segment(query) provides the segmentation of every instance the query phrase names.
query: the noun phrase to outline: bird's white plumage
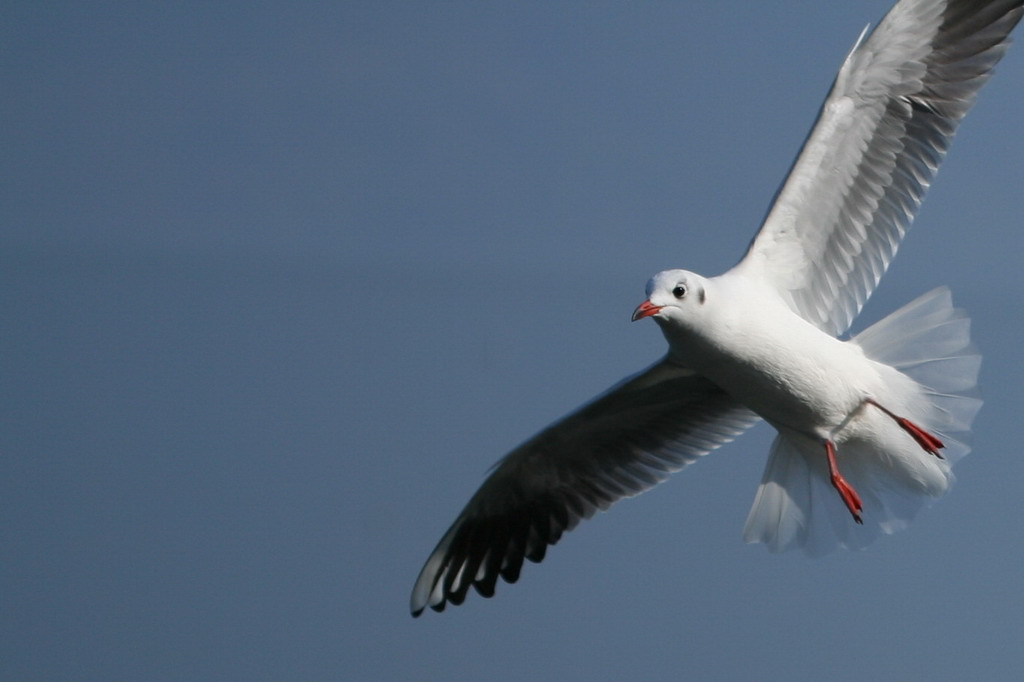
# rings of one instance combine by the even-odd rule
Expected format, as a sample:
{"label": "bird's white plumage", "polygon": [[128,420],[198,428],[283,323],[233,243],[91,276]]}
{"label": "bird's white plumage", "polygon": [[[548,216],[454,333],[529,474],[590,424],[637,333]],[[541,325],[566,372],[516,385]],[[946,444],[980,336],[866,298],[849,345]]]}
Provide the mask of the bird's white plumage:
{"label": "bird's white plumage", "polygon": [[679,269],[656,274],[633,318],[653,317],[670,345],[667,357],[525,442],[499,463],[438,544],[417,579],[410,602],[413,614],[462,602],[470,587],[491,597],[498,577],[514,583],[525,559],[538,562],[565,531],[621,498],[642,492],[765,418],[779,431],[744,531],[745,540],[765,543],[773,551],[799,546],[816,555],[840,546],[863,547],[877,535],[903,528],[920,508],[943,493],[952,482],[951,465],[968,450],[962,438],[981,402],[974,395],[980,357],[970,347],[968,318],[953,307],[947,289],[925,295],[850,340],[839,341],[882,276],[910,224],[960,122],[1006,49],[1009,33],[1021,18],[1023,0],[900,0],[874,31],[860,38],[842,66],[816,122],[745,256],[731,271],[710,279]]}
{"label": "bird's white plumage", "polygon": [[854,337],[849,344],[862,350],[867,361],[882,371],[887,405],[937,433],[945,443],[942,460],[923,452],[894,422],[879,411],[867,409],[856,416],[861,428],[850,434],[834,433],[842,453],[844,474],[865,499],[865,508],[872,510],[870,523],[851,525],[849,515],[829,483],[819,443],[781,427],[743,532],[747,542],[763,542],[774,552],[801,545],[809,554],[823,554],[839,546],[858,548],[868,545],[880,532],[889,533],[904,527],[924,505],[944,493],[953,482],[951,467],[969,448],[956,438],[963,437],[982,402],[973,393],[981,360],[969,341],[969,320],[963,312],[953,307],[950,291],[943,287],[921,297]]}

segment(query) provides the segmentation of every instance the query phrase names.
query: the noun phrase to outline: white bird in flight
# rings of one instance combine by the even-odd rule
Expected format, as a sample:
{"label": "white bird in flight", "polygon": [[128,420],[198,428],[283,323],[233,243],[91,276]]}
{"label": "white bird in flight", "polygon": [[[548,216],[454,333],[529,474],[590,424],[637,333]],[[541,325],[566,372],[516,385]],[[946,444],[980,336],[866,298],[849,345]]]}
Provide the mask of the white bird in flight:
{"label": "white bird in flight", "polygon": [[633,319],[654,318],[669,344],[665,357],[523,443],[500,461],[429,556],[413,588],[412,615],[462,603],[471,585],[484,597],[492,596],[499,576],[511,584],[518,579],[524,558],[538,563],[566,530],[622,498],[641,493],[764,419],[778,431],[744,531],[744,539],[779,551],[798,546],[815,555],[843,546],[857,548],[905,526],[921,507],[944,493],[952,483],[951,465],[969,449],[955,437],[967,432],[980,403],[974,392],[980,360],[969,342],[969,319],[952,305],[949,290],[938,288],[848,340],[840,340],[882,276],[910,224],[959,124],[1008,46],[1008,34],[1022,17],[1022,0],[900,0],[869,36],[862,34],[842,66],[813,127],[761,227],[739,264],[720,276],[707,278],[681,269],[655,274]]}

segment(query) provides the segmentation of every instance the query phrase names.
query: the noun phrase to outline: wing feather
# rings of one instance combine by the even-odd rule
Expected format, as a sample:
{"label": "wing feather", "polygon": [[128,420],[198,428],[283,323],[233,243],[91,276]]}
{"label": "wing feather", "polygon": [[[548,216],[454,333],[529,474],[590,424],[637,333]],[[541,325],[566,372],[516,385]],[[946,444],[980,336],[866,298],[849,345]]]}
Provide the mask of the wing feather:
{"label": "wing feather", "polygon": [[738,436],[759,418],[701,376],[662,360],[551,426],[510,453],[495,468],[430,555],[416,582],[411,599],[412,615],[418,615],[428,606],[440,612],[447,603],[461,604],[472,585],[483,597],[493,596],[498,576],[512,584],[518,579],[524,559],[541,562],[547,549],[581,521],[612,505],[615,501],[645,491],[701,456]]}
{"label": "wing feather", "polygon": [[902,0],[866,39],[859,40],[842,66],[812,130],[746,255],[734,271],[774,286],[795,312],[832,335],[844,333],[862,307],[894,256],[948,148],[957,127],[1008,46],[1008,34],[1021,18],[1023,0]]}

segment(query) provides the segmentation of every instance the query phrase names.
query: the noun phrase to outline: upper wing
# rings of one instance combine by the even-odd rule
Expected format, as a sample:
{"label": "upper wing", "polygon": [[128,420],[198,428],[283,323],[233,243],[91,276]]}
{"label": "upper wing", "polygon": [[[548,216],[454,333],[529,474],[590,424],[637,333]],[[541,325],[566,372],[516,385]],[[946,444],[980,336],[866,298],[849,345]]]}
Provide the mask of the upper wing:
{"label": "upper wing", "polygon": [[744,259],[733,270],[774,286],[795,312],[822,329],[836,336],[847,329],[889,264],[909,226],[959,124],[1008,45],[1007,36],[1022,16],[1022,0],[901,0],[866,40],[860,39],[843,64],[813,128]]}
{"label": "upper wing", "polygon": [[441,540],[422,569],[412,593],[411,610],[415,617],[427,606],[441,612],[447,602],[461,604],[471,584],[484,597],[492,596],[499,575],[510,583],[517,581],[524,558],[540,562],[548,547],[579,522],[620,499],[644,491],[698,458],[739,435],[760,419],[701,376],[662,360],[551,426],[511,452],[496,467]]}

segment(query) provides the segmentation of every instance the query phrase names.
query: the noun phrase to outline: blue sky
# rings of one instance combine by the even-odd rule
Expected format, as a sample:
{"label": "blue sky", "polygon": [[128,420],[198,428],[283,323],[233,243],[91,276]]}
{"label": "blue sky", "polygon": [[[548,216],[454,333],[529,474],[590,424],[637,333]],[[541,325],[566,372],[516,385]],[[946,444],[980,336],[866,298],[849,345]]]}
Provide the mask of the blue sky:
{"label": "blue sky", "polygon": [[0,396],[0,678],[21,680],[532,679],[1018,679],[1024,600],[1019,407],[1024,396],[1020,207],[1023,165],[1024,53],[1013,48],[969,115],[903,249],[856,327],[943,283],[973,316],[986,402],[954,490],[906,531],[860,551],[814,560],[743,544],[739,535],[766,457],[771,431],[763,426],[655,489],[583,524],[497,596],[413,621],[406,602],[421,563],[495,460],[520,440],[664,352],[656,325],[628,322],[650,275],[670,266],[716,275],[737,261],[805,134],[839,64],[865,23],[879,20],[889,2],[842,3],[100,3],[10,3],[0,33],[3,104],[0,257]]}

